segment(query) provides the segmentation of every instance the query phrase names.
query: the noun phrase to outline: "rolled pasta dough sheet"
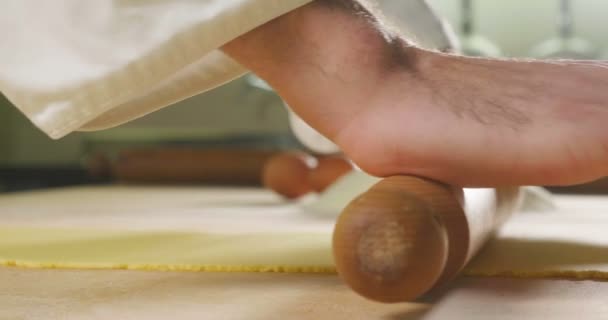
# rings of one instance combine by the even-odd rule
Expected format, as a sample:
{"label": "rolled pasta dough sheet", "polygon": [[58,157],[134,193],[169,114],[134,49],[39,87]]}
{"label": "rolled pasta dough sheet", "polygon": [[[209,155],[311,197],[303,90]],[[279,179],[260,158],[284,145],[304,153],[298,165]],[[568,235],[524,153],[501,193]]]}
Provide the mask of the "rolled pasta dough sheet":
{"label": "rolled pasta dough sheet", "polygon": [[[0,196],[0,265],[34,268],[77,268],[165,270],[192,271],[291,272],[334,273],[331,248],[332,219],[311,214],[299,205],[284,202],[267,191],[251,189],[158,188],[133,187],[90,187],[5,195]],[[556,277],[608,280],[608,234],[604,231],[608,221],[608,199],[600,197],[574,197],[558,196],[555,201],[557,209],[551,213],[534,211],[515,215],[487,245],[465,270],[464,274],[477,276]]]}

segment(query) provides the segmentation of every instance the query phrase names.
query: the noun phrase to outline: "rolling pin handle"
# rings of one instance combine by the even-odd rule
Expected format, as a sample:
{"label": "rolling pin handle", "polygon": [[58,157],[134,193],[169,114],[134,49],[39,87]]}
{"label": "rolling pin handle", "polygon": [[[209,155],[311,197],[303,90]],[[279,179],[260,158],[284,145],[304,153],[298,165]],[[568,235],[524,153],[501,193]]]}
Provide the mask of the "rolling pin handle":
{"label": "rolling pin handle", "polygon": [[[382,180],[350,203],[343,211],[335,227],[333,240],[334,258],[338,272],[343,279],[353,290],[370,299],[382,302],[394,302],[411,301],[431,289],[437,282],[443,273],[448,256],[448,241],[447,234],[440,212],[435,212],[432,203],[438,194],[452,197],[451,201],[458,206],[455,194],[443,185],[419,178],[403,176],[395,176]],[[428,189],[437,191],[428,193],[428,197],[411,192],[412,188],[420,190]],[[425,184],[424,188],[416,188],[421,184]]]}

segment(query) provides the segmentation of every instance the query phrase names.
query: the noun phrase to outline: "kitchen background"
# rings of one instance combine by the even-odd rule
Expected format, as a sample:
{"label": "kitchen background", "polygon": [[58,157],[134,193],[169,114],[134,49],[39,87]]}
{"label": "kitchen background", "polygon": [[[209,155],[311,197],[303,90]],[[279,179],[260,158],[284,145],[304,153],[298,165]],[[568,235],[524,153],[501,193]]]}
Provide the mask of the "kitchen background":
{"label": "kitchen background", "polygon": [[[114,129],[90,133],[75,133],[57,141],[51,140],[30,124],[7,100],[0,96],[0,192],[87,182],[91,181],[81,165],[101,150],[109,152],[132,146],[156,145],[168,142],[208,146],[227,145],[263,145],[287,148],[297,144],[289,132],[286,114],[279,98],[268,92],[253,87],[247,78],[243,78],[215,90],[189,99],[138,120]],[[560,2],[555,0],[484,0],[474,2],[472,19],[476,32],[500,48],[502,55],[512,57],[530,57],[532,49],[543,41],[557,36]],[[572,0],[571,4],[574,33],[576,37],[584,37],[598,51],[596,58],[608,58],[608,46],[606,14],[608,10],[608,0]],[[462,2],[458,0],[428,0],[438,13],[451,23],[458,35],[462,37]],[[392,1],[385,0],[380,2],[387,4]]]}

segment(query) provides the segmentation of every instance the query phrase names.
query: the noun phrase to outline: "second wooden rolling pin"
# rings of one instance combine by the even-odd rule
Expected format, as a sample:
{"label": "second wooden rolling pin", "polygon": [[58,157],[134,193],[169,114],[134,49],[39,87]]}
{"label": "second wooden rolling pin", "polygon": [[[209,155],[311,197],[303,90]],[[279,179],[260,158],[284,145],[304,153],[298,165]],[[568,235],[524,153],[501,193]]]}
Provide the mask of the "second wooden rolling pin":
{"label": "second wooden rolling pin", "polygon": [[180,184],[191,183],[199,183],[229,185],[260,185],[262,169],[267,160],[277,152],[267,150],[243,149],[205,149],[169,147],[165,148],[156,148],[125,150],[120,153],[118,158],[115,162],[108,164],[112,176],[122,182],[133,183],[176,183]]}
{"label": "second wooden rolling pin", "polygon": [[411,301],[432,289],[442,285],[455,276],[477,252],[497,227],[503,223],[519,204],[520,193],[517,187],[490,189],[459,189],[421,178],[406,176],[397,176],[383,179],[353,201],[343,210],[334,230],[333,247],[335,262],[339,274],[353,290],[370,299],[383,302]]}

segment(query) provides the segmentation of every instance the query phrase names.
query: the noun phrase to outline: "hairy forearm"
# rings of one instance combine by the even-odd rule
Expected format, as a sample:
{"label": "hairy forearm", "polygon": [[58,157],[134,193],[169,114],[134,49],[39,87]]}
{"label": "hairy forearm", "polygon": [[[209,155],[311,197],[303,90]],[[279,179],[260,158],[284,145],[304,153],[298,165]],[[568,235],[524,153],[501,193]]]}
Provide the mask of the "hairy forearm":
{"label": "hairy forearm", "polygon": [[[225,52],[265,80],[306,120],[312,105],[333,104],[327,98],[327,92],[339,93],[343,98],[354,102],[363,99],[370,99],[377,90],[373,85],[381,83],[393,76],[401,76],[404,69],[413,71],[417,69],[419,51],[383,25],[380,17],[361,2],[354,0],[318,0],[271,21],[223,46]],[[322,112],[341,112],[351,103],[342,100],[339,108],[328,108]],[[307,88],[307,95],[302,95],[298,92],[303,87]],[[331,136],[332,132],[322,132]]]}
{"label": "hairy forearm", "polygon": [[408,57],[406,48],[412,46],[383,24],[382,19],[370,6],[357,0],[318,0],[276,19],[234,40],[223,47],[224,51],[264,78],[270,81],[282,79],[281,75],[305,70],[309,73],[315,70],[325,76],[337,74],[344,78],[355,78],[359,75],[369,76],[375,74],[382,73],[396,66],[413,67],[413,55]]}
{"label": "hairy forearm", "polygon": [[272,21],[236,39],[224,47],[225,52],[269,82],[303,120],[340,146],[346,155],[365,171],[380,176],[396,174],[413,174],[464,185],[486,185],[499,183],[548,184],[578,182],[605,174],[608,143],[605,132],[608,98],[605,88],[608,70],[597,62],[548,62],[469,58],[418,49],[382,23],[383,19],[358,0],[317,0]]}

